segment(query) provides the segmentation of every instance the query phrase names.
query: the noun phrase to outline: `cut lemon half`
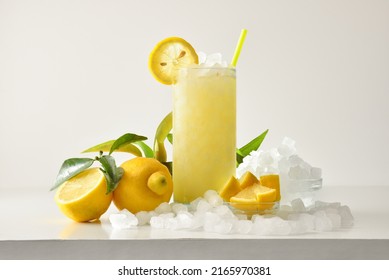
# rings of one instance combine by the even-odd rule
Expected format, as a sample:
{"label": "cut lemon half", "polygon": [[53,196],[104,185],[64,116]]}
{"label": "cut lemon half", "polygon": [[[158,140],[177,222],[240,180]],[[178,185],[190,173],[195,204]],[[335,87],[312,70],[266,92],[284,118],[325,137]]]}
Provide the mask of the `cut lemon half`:
{"label": "cut lemon half", "polygon": [[109,206],[112,200],[112,193],[106,194],[107,188],[105,178],[102,172],[99,168],[92,168],[84,171],[72,178],[62,184],[58,189],[55,196],[55,201],[62,212],[64,214],[71,219],[78,222],[85,222],[99,219],[101,215],[105,213]]}
{"label": "cut lemon half", "polygon": [[155,79],[164,84],[169,85],[173,84],[176,82],[178,74],[178,70],[183,67],[186,67],[193,64],[198,64],[198,56],[194,49],[188,42],[181,38],[177,37],[170,37],[163,40],[156,45],[152,51],[149,57],[149,68]]}

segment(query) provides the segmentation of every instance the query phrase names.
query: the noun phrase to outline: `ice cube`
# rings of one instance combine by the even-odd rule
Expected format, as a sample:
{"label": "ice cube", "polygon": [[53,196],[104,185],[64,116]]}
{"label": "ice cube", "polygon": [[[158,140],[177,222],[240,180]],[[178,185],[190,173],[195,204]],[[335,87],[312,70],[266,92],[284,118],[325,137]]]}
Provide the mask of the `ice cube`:
{"label": "ice cube", "polygon": [[216,233],[222,234],[226,234],[230,233],[233,227],[234,221],[228,220],[221,220],[220,222],[215,225],[214,226],[212,231]]}
{"label": "ice cube", "polygon": [[110,214],[109,219],[113,228],[118,229],[128,229],[136,227],[138,224],[138,220],[136,216],[127,210],[125,209],[115,214]]}
{"label": "ice cube", "polygon": [[181,212],[187,212],[188,210],[188,206],[180,203],[174,203],[172,206],[172,211],[176,214],[180,213]]}
{"label": "ice cube", "polygon": [[214,213],[223,218],[231,218],[235,217],[236,218],[233,213],[229,208],[228,206],[224,205],[219,205],[213,209],[213,213]]}
{"label": "ice cube", "polygon": [[281,218],[286,220],[287,219],[291,212],[289,211],[282,210],[278,210],[277,212],[277,216]]}
{"label": "ice cube", "polygon": [[303,161],[302,158],[301,158],[297,155],[293,155],[289,157],[289,160],[288,158],[291,167],[299,166]]}
{"label": "ice cube", "polygon": [[280,153],[279,153],[277,148],[271,148],[270,150],[270,154],[273,159],[274,164],[275,163],[279,163],[278,162],[281,158],[281,157]]}
{"label": "ice cube", "polygon": [[141,226],[145,225],[149,223],[152,216],[152,214],[150,212],[146,211],[141,211],[137,213],[136,212],[136,216],[138,220],[138,225]]}
{"label": "ice cube", "polygon": [[299,221],[305,226],[306,232],[313,232],[315,227],[315,218],[314,216],[307,213],[300,213],[299,216]]}
{"label": "ice cube", "polygon": [[189,209],[191,211],[196,211],[198,203],[203,200],[205,199],[201,197],[199,197],[194,200],[190,202]]}
{"label": "ice cube", "polygon": [[296,141],[288,137],[284,137],[282,141],[282,144],[284,144],[291,147],[295,147]]}
{"label": "ice cube", "polygon": [[322,177],[322,172],[321,168],[316,167],[312,167],[310,171],[310,178],[315,179],[321,179]]}
{"label": "ice cube", "polygon": [[252,229],[253,225],[252,221],[248,220],[239,220],[235,222],[234,226],[233,231],[240,234],[249,234]]}
{"label": "ice cube", "polygon": [[308,179],[309,177],[309,170],[303,168],[299,165],[295,166],[290,167],[289,172],[288,174],[291,179],[298,180]]}
{"label": "ice cube", "polygon": [[327,213],[327,217],[331,220],[333,230],[334,229],[339,229],[341,226],[341,216],[339,214],[335,213]]}
{"label": "ice cube", "polygon": [[258,159],[258,163],[260,166],[267,167],[273,164],[274,163],[274,159],[269,151],[264,151],[266,152],[261,153]]}
{"label": "ice cube", "polygon": [[162,203],[154,210],[156,213],[161,214],[168,213],[172,211],[171,205],[169,203],[165,202]]}
{"label": "ice cube", "polygon": [[312,210],[314,211],[318,210],[322,210],[328,207],[329,203],[327,202],[317,200],[316,202],[315,200],[314,207]]}
{"label": "ice cube", "polygon": [[344,206],[339,207],[339,214],[341,218],[341,223],[342,227],[350,227],[352,226],[354,222],[354,218],[349,207],[346,205],[342,205]]}
{"label": "ice cube", "polygon": [[172,217],[168,218],[167,217],[164,221],[164,228],[166,229],[173,230],[177,230],[179,228],[179,224],[176,218]]}
{"label": "ice cube", "polygon": [[261,175],[273,174],[277,174],[279,173],[277,168],[275,168],[271,166],[266,166],[268,167],[265,167],[261,173]]}
{"label": "ice cube", "polygon": [[313,232],[315,227],[315,218],[314,216],[307,213],[295,213],[289,215],[288,218],[291,228],[291,234],[303,234],[309,232]]}
{"label": "ice cube", "polygon": [[174,213],[170,212],[168,213],[164,213],[159,215],[159,217],[166,219],[171,218],[172,218],[176,215]]}
{"label": "ice cube", "polygon": [[160,214],[156,213],[153,209],[153,211],[149,211],[150,218],[151,217],[157,216]]}
{"label": "ice cube", "polygon": [[339,202],[330,202],[328,206],[332,208],[334,208],[338,210],[341,205],[341,203]]}
{"label": "ice cube", "polygon": [[207,190],[204,195],[204,197],[211,206],[214,207],[218,206],[223,204],[223,200],[215,190]]}
{"label": "ice cube", "polygon": [[193,219],[191,228],[192,230],[196,230],[202,228],[204,225],[205,220],[205,216],[206,212],[195,212],[193,215]]}
{"label": "ice cube", "polygon": [[196,211],[201,212],[206,212],[212,208],[212,206],[204,199],[203,199],[199,201],[197,205]]}
{"label": "ice cube", "polygon": [[178,228],[183,229],[188,229],[192,228],[194,220],[194,216],[190,213],[188,212],[184,212],[182,211],[177,214],[176,219],[178,223]]}
{"label": "ice cube", "polygon": [[220,53],[215,53],[207,55],[205,63],[205,66],[209,66],[210,67],[215,66],[215,64],[222,64],[222,54]]}
{"label": "ice cube", "polygon": [[273,216],[275,217],[260,218],[256,218],[254,222],[253,223],[253,227],[252,232],[257,235],[287,235],[291,234],[292,229],[290,223],[289,225],[289,221],[284,220],[277,216]]}
{"label": "ice cube", "polygon": [[327,216],[325,212],[326,211],[320,210],[314,213],[315,219],[315,230],[320,232],[325,231],[331,231],[332,229],[332,223],[330,219]]}
{"label": "ice cube", "polygon": [[295,144],[296,143],[293,139],[286,137],[284,137],[281,144],[278,148],[278,151],[281,156],[288,157],[296,153],[296,149]]}
{"label": "ice cube", "polygon": [[210,212],[206,212],[205,214],[204,221],[204,230],[207,232],[214,232],[215,230],[215,226],[219,223],[220,223],[222,219],[221,220],[220,216],[214,213]]}
{"label": "ice cube", "polygon": [[325,211],[327,215],[332,214],[338,214],[338,209],[334,208],[330,206],[327,207],[323,210]]}
{"label": "ice cube", "polygon": [[302,200],[303,199],[297,198],[291,201],[291,206],[293,210],[293,211],[298,212],[306,212],[306,208]]}
{"label": "ice cube", "polygon": [[278,168],[280,172],[288,173],[290,168],[290,164],[288,158],[284,157],[280,159],[278,163]]}
{"label": "ice cube", "polygon": [[269,229],[266,220],[267,219],[261,218],[258,216],[252,220],[253,222],[253,224],[251,232],[254,234],[263,236],[264,235],[268,235],[269,233]]}
{"label": "ice cube", "polygon": [[277,150],[280,155],[280,156],[288,158],[286,157],[288,157],[292,155],[296,152],[295,148],[288,146],[284,144],[281,144],[277,149]]}
{"label": "ice cube", "polygon": [[153,216],[155,217],[151,217],[150,222],[150,226],[153,228],[158,229],[162,229],[164,228],[164,224],[165,220],[163,217],[157,216]]}
{"label": "ice cube", "polygon": [[273,217],[268,219],[268,230],[269,230],[271,235],[288,235],[290,234],[292,229],[291,226],[288,221],[286,221],[277,216]]}
{"label": "ice cube", "polygon": [[290,226],[291,229],[290,234],[291,235],[303,234],[306,233],[306,229],[304,224],[301,221],[297,220],[288,220],[288,222]]}

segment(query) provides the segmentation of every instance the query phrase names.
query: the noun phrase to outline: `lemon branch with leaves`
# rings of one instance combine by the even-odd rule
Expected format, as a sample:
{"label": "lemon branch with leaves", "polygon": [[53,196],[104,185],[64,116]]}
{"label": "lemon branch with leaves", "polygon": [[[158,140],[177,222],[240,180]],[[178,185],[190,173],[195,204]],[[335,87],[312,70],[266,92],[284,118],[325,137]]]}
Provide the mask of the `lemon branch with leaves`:
{"label": "lemon branch with leaves", "polygon": [[[132,133],[127,133],[114,140],[110,140],[94,146],[83,151],[82,153],[88,153],[97,152],[98,156],[91,158],[71,158],[64,161],[61,167],[54,184],[51,190],[58,188],[61,184],[79,174],[83,171],[89,168],[96,162],[100,163],[100,169],[104,174],[107,184],[107,193],[114,191],[118,184],[123,174],[122,168],[117,166],[114,158],[111,154],[114,152],[123,152],[130,153],[138,157],[155,158],[167,167],[172,175],[172,162],[167,160],[167,154],[165,146],[166,138],[173,145],[173,135],[171,134],[173,119],[172,112],[169,112],[160,123],[156,130],[153,148],[147,145],[144,141],[149,138]],[[248,143],[240,148],[236,148],[236,156],[237,166],[243,162],[243,159],[253,151],[259,148],[267,134],[268,129]],[[109,154],[104,155],[105,151]]]}

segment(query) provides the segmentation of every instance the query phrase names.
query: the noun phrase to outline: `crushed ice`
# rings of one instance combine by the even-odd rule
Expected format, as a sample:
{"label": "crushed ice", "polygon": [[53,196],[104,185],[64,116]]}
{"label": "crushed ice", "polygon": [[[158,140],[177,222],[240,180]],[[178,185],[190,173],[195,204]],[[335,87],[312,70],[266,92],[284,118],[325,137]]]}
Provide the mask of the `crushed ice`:
{"label": "crushed ice", "polygon": [[[113,227],[119,229],[125,229],[134,228],[138,226],[149,225],[154,229],[202,231],[224,234],[271,235],[294,235],[319,232],[335,231],[344,228],[348,228],[353,225],[354,219],[349,207],[338,202],[330,203],[320,201],[316,201],[314,205],[306,206],[300,198],[291,201],[290,205],[281,205],[279,209],[274,214],[260,215],[253,215],[251,218],[241,214],[234,214],[230,207],[224,204],[219,204],[219,200],[220,196],[215,192],[207,193],[207,198],[203,197],[199,198],[190,205],[186,205],[178,203],[163,203],[153,211],[142,211],[134,215],[124,209],[118,213],[110,215],[109,219]],[[217,202],[212,204],[208,201]]]}

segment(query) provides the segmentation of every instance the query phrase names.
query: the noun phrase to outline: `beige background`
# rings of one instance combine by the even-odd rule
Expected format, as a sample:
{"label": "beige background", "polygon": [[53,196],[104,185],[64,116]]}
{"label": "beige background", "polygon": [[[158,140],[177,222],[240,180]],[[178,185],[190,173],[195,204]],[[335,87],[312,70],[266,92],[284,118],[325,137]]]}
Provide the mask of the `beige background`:
{"label": "beige background", "polygon": [[389,111],[389,1],[334,1],[289,1],[203,1],[164,0],[124,1],[56,1],[0,0],[0,188],[21,188],[25,187],[49,189],[63,160],[69,157],[80,156],[78,152],[94,144],[117,137],[126,132],[132,132],[153,137],[156,126],[165,114],[171,110],[171,88],[157,83],[151,76],[147,68],[148,53],[158,41],[168,36],[180,36],[190,41],[198,51],[221,52],[230,61],[241,28],[247,28],[249,32],[238,66],[238,145],[242,145],[267,128],[271,130],[264,144],[266,148],[277,146],[285,135],[297,140],[299,154],[311,164],[322,167],[326,185],[388,185],[389,173]]}

